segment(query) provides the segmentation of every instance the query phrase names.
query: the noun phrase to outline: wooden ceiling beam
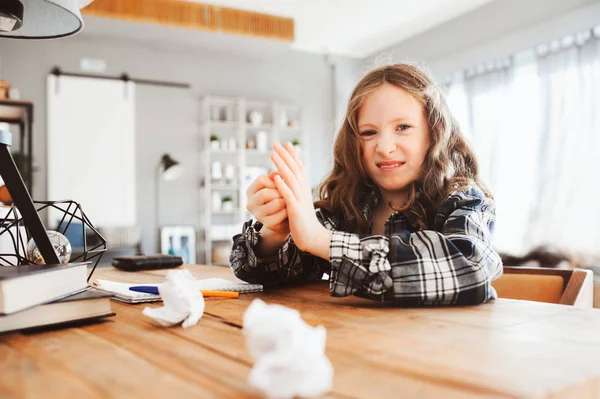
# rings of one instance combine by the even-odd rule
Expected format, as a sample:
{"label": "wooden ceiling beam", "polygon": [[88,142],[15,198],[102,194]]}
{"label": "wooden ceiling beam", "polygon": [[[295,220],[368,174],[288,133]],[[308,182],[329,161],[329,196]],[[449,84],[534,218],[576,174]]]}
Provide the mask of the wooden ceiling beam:
{"label": "wooden ceiling beam", "polygon": [[247,11],[193,2],[170,0],[96,0],[82,10],[85,15],[170,26],[234,34],[293,42],[294,38],[294,19]]}

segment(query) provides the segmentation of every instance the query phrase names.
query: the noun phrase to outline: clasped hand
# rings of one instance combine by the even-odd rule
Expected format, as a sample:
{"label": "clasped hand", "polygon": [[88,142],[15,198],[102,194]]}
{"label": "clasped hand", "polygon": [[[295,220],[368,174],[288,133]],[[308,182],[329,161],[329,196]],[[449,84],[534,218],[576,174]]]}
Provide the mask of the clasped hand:
{"label": "clasped hand", "polygon": [[278,170],[267,176],[263,175],[258,177],[247,190],[248,202],[247,208],[254,216],[270,232],[280,237],[287,237],[290,233],[296,245],[299,249],[319,256],[318,240],[329,232],[321,225],[316,216],[313,204],[311,191],[303,164],[293,145],[289,142],[282,146],[278,143],[274,144],[271,158]]}

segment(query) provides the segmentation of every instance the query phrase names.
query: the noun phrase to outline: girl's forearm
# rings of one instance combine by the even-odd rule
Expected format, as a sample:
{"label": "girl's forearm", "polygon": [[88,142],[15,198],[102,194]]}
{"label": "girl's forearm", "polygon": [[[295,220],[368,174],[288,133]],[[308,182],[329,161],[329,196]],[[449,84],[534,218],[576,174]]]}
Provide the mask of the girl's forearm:
{"label": "girl's forearm", "polygon": [[331,242],[332,236],[332,232],[328,230],[324,227],[322,227],[312,240],[311,244],[306,251],[327,261],[329,261],[329,253]]}

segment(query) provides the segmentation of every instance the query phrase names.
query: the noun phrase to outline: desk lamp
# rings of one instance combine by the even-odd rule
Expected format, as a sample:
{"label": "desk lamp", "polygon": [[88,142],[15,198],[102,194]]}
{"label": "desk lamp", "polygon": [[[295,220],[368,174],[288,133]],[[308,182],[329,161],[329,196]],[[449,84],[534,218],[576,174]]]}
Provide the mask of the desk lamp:
{"label": "desk lamp", "polygon": [[[160,196],[160,180],[171,181],[178,179],[183,171],[183,167],[168,154],[163,154],[159,163],[158,163],[155,180],[155,226],[157,231],[159,228],[159,210],[160,208],[159,204]],[[157,242],[161,242],[158,238]]]}

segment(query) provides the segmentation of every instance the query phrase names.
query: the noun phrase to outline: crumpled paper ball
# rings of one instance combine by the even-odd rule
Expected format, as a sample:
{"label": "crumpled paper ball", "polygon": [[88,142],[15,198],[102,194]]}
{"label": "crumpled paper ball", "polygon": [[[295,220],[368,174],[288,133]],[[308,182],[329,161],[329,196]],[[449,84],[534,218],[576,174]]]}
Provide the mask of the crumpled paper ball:
{"label": "crumpled paper ball", "polygon": [[248,384],[260,390],[269,398],[291,398],[295,396],[310,397],[320,396],[331,389],[333,377],[333,367],[325,354],[326,330],[323,326],[311,327],[301,319],[299,312],[281,305],[269,305],[259,299],[255,299],[244,313],[243,320],[243,332],[246,338],[247,348],[255,360],[255,364],[249,376]]}
{"label": "crumpled paper ball", "polygon": [[143,314],[153,319],[163,326],[172,326],[183,322],[182,326],[185,328],[195,325],[203,315],[205,306],[205,302],[202,294],[195,284],[196,280],[187,269],[182,270],[170,270],[167,272],[166,281],[158,286],[158,290],[163,302],[164,306],[159,308],[153,308],[147,307],[143,310]]}

